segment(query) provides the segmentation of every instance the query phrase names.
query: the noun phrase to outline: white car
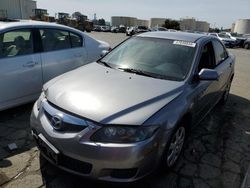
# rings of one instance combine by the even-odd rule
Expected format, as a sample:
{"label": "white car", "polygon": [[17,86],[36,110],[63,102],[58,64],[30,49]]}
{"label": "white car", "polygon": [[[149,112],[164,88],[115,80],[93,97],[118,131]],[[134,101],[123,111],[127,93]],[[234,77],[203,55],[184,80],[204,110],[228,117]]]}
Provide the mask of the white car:
{"label": "white car", "polygon": [[230,47],[231,48],[235,47],[236,43],[236,42],[235,40],[230,38],[228,35],[221,33],[209,33],[209,35],[214,36],[221,40],[224,44],[226,47]]}
{"label": "white car", "polygon": [[84,33],[78,30],[62,25],[42,22],[30,21],[20,21],[16,22],[1,22],[0,25],[0,110],[2,110],[29,102],[37,99],[42,89],[42,85],[53,78],[66,72],[91,62],[95,61],[101,57],[104,52],[110,50],[110,45],[106,42],[95,40]]}

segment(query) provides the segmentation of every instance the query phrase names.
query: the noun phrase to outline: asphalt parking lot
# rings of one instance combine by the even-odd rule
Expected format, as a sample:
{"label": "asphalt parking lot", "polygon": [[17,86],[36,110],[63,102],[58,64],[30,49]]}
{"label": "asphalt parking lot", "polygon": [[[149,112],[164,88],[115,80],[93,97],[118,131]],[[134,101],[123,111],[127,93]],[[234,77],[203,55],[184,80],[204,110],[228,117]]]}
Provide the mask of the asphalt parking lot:
{"label": "asphalt parking lot", "polygon": [[[239,188],[250,163],[250,63],[250,50],[238,49],[230,49],[229,51],[236,55],[236,67],[235,78],[232,86],[229,100],[224,107],[218,106],[191,132],[184,147],[184,151],[174,169],[167,173],[156,174],[133,184],[108,184],[104,182],[97,182],[85,179],[59,170],[45,161],[41,158],[32,138],[30,134],[29,125],[29,116],[32,108],[32,104],[25,105],[12,109],[0,112],[0,187],[59,187],[57,188],[80,187],[88,188],[97,187],[133,187],[156,188],[168,188],[172,187],[189,188],[195,187],[196,188]],[[98,39],[109,42],[113,47],[126,38],[124,34],[100,33],[91,33],[90,35]],[[16,150],[10,151],[7,146],[14,142],[18,147]]]}

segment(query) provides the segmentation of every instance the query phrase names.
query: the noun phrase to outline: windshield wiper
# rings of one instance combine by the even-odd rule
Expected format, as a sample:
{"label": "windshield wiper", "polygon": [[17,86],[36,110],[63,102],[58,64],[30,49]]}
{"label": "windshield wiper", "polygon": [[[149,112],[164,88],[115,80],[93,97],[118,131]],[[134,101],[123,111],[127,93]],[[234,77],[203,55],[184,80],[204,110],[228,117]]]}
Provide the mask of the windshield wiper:
{"label": "windshield wiper", "polygon": [[108,64],[108,63],[101,60],[100,60],[96,62],[99,63],[100,63],[107,67],[112,68],[114,68]]}
{"label": "windshield wiper", "polygon": [[147,72],[142,70],[130,68],[117,68],[124,71],[125,72],[134,73],[140,75],[142,75],[154,78],[167,80],[171,80],[178,81],[178,79],[173,77],[162,75],[154,73]]}
{"label": "windshield wiper", "polygon": [[153,74],[142,70],[130,68],[117,68],[124,71],[125,72],[134,73],[140,75],[151,77],[157,77]]}

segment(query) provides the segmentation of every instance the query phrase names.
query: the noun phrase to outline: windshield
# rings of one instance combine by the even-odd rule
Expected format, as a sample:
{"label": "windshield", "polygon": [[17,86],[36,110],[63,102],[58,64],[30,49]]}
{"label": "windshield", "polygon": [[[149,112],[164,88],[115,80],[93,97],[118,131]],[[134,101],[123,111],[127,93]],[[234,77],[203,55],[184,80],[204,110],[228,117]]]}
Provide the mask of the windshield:
{"label": "windshield", "polygon": [[163,78],[173,80],[184,80],[190,69],[194,56],[195,51],[195,43],[192,43],[194,46],[184,45],[189,43],[189,42],[169,40],[165,39],[161,39],[141,37],[135,37],[128,40],[116,48],[107,55],[101,61],[106,63],[110,65],[111,67],[119,69],[130,69],[144,71],[147,73],[151,73],[154,77],[160,76]]}

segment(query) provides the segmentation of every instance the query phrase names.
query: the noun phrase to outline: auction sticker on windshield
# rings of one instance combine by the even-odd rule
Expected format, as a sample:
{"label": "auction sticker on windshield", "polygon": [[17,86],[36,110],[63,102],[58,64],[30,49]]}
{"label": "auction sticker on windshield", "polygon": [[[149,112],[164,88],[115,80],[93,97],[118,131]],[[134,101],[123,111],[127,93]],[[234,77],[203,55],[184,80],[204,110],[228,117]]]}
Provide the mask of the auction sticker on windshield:
{"label": "auction sticker on windshield", "polygon": [[186,41],[174,41],[173,44],[178,45],[186,46],[191,47],[193,47],[193,49],[196,45],[196,43],[194,43]]}

